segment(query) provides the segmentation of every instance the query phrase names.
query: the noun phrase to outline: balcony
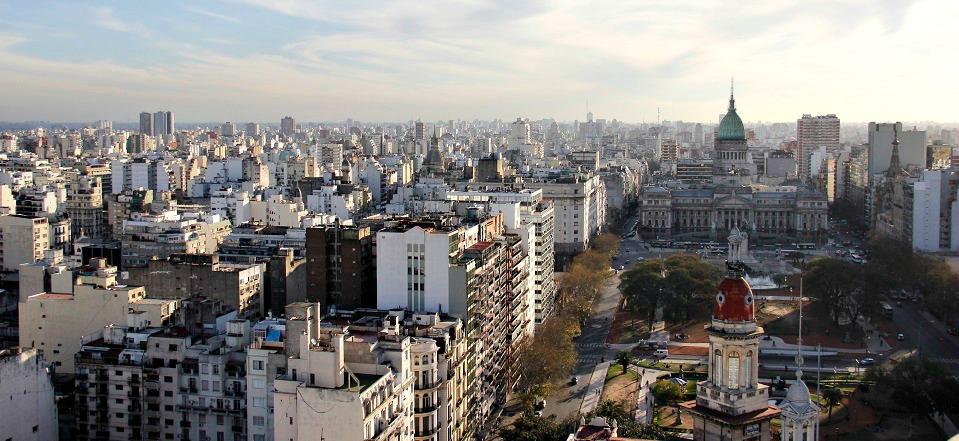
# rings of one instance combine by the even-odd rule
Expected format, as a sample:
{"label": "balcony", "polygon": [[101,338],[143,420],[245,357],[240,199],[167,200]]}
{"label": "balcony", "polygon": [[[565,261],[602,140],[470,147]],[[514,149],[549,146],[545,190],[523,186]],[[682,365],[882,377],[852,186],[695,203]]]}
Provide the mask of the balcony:
{"label": "balcony", "polygon": [[414,413],[417,414],[430,413],[436,411],[437,407],[434,403],[433,405],[429,405],[417,407],[414,407]]}
{"label": "balcony", "polygon": [[431,437],[437,434],[439,430],[438,426],[435,427],[422,430],[417,430],[413,433],[416,438],[427,437]]}

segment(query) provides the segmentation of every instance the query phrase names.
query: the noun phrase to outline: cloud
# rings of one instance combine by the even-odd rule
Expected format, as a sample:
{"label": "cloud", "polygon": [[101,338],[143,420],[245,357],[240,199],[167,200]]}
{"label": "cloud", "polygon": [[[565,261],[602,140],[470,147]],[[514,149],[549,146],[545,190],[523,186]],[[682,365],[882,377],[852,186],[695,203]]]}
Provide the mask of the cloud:
{"label": "cloud", "polygon": [[235,17],[215,12],[210,11],[192,6],[188,6],[186,10],[193,13],[216,19],[234,23],[239,23],[242,21]]}
{"label": "cloud", "polygon": [[106,7],[99,7],[94,9],[94,23],[98,26],[102,28],[119,32],[130,33],[134,32],[134,28],[128,24],[115,17],[113,9]]}
{"label": "cloud", "polygon": [[[224,11],[253,7],[259,24],[237,33],[235,26],[214,30],[188,25],[131,45],[150,57],[125,59],[120,52],[95,50],[69,61],[18,45],[26,34],[33,40],[50,36],[13,27],[14,34],[0,35],[0,54],[10,75],[0,76],[0,89],[16,91],[0,110],[0,119],[92,119],[96,117],[130,120],[140,107],[177,109],[179,120],[273,120],[276,115],[295,114],[303,120],[358,119],[392,121],[409,119],[543,117],[582,119],[587,98],[597,117],[634,121],[651,120],[659,107],[666,118],[713,122],[724,109],[729,76],[736,76],[739,113],[747,120],[791,120],[801,113],[839,113],[844,120],[950,118],[959,91],[949,75],[959,66],[949,55],[959,49],[952,25],[959,16],[959,4],[934,0],[917,1],[817,0],[731,3],[721,0],[468,1],[372,2],[335,2],[331,0],[247,0]],[[163,22],[175,25],[186,11],[235,24],[238,18],[188,5],[154,14]],[[142,26],[120,22],[109,7],[97,12],[99,26],[116,30]],[[140,16],[117,5],[117,16]],[[64,99],[85,103],[73,107]]]}

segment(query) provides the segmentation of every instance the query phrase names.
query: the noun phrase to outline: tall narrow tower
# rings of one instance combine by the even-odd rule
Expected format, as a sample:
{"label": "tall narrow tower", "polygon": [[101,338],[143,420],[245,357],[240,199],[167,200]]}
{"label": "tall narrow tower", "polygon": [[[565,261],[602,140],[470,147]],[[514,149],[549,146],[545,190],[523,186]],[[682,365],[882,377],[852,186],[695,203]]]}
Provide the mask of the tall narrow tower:
{"label": "tall narrow tower", "polygon": [[809,390],[803,379],[802,369],[804,362],[802,354],[802,292],[800,288],[799,305],[799,330],[797,344],[797,354],[795,359],[797,364],[796,381],[788,388],[786,397],[781,408],[782,412],[781,441],[807,441],[818,440],[819,424],[819,407],[812,402]]}
{"label": "tall narrow tower", "polygon": [[727,275],[720,285],[715,300],[711,322],[706,329],[709,335],[709,360],[707,381],[697,384],[697,400],[680,404],[694,417],[694,440],[699,441],[766,441],[771,440],[770,421],[780,414],[780,409],[768,404],[769,387],[758,383],[758,368],[759,342],[764,332],[755,321],[754,297],[749,284],[744,277],[744,265],[738,260],[740,243],[739,238],[730,236],[730,258],[727,262]]}

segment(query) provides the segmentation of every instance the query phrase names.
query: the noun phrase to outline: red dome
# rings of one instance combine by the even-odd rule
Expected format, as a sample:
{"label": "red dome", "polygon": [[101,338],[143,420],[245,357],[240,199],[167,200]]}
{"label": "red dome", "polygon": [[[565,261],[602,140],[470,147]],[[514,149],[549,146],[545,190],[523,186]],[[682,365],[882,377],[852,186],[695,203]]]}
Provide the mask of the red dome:
{"label": "red dome", "polygon": [[730,322],[740,322],[755,321],[754,302],[754,298],[750,287],[748,283],[744,278],[735,276],[728,276],[719,285],[719,292],[716,296],[713,312],[713,319]]}

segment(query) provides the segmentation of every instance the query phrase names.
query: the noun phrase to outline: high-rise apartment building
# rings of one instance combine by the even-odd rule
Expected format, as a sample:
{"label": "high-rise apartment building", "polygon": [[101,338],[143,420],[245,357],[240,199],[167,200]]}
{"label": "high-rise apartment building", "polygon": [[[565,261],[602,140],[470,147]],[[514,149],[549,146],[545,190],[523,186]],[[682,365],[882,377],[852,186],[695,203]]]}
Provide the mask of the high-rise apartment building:
{"label": "high-rise apartment building", "polygon": [[518,145],[530,144],[532,140],[531,135],[531,130],[529,122],[518,117],[517,120],[512,123],[510,127],[510,134],[509,143],[510,147],[515,149]]}
{"label": "high-rise apartment building", "polygon": [[33,263],[43,258],[45,251],[51,247],[50,221],[44,217],[33,217],[14,214],[0,216],[0,236],[2,240],[0,244],[0,263],[5,271],[16,271],[22,263]]}
{"label": "high-rise apartment building", "polygon": [[425,124],[421,121],[416,121],[414,127],[414,140],[426,140],[426,128]]}
{"label": "high-rise apartment building", "polygon": [[509,386],[517,373],[511,371],[514,353],[532,328],[528,290],[530,286],[527,255],[517,234],[503,233],[502,213],[481,219],[474,214],[465,218],[461,226],[452,219],[441,219],[399,222],[377,232],[377,302],[380,309],[403,308],[416,312],[439,311],[445,312],[464,321],[470,348],[475,348],[474,376],[478,379],[472,390],[476,398],[467,414],[479,433],[488,432],[496,409],[504,403]]}
{"label": "high-rise apartment building", "polygon": [[539,324],[554,311],[556,288],[554,278],[554,219],[555,213],[551,202],[544,200],[542,189],[534,189],[507,190],[478,183],[463,191],[447,191],[446,199],[455,203],[468,205],[485,204],[489,213],[504,213],[504,221],[508,231],[516,232],[520,237],[524,237],[523,230],[533,226],[533,236],[523,239],[523,246],[529,257],[535,320]]}
{"label": "high-rise apartment building", "polygon": [[220,132],[221,136],[226,137],[232,137],[236,136],[236,124],[232,122],[227,121],[221,125]]}
{"label": "high-rise apartment building", "polygon": [[127,326],[111,325],[84,337],[82,346],[76,357],[76,434],[78,440],[183,439],[210,440],[246,440],[246,347],[250,342],[250,324],[244,320],[228,320],[229,315],[217,317],[223,323],[207,322],[216,328],[208,337],[193,336],[183,327],[150,327],[132,313]]}
{"label": "high-rise apartment building", "polygon": [[155,136],[168,136],[175,133],[175,128],[174,115],[172,111],[158,111],[153,114],[153,127]]}
{"label": "high-rise apartment building", "polygon": [[260,136],[260,127],[258,123],[251,122],[246,124],[246,136],[251,137]]}
{"label": "high-rise apartment building", "polygon": [[281,134],[288,136],[292,136],[296,131],[296,123],[294,117],[290,116],[286,116],[281,119],[280,130]]}
{"label": "high-rise apartment building", "polygon": [[797,164],[799,177],[804,180],[810,178],[810,168],[815,166],[817,171],[820,164],[809,164],[811,152],[821,147],[825,147],[829,150],[837,149],[840,144],[840,119],[834,114],[814,116],[805,113],[797,122]]}
{"label": "high-rise apartment building", "polygon": [[153,122],[153,115],[149,112],[141,112],[139,115],[139,130],[140,134],[152,136],[155,135],[155,128]]}
{"label": "high-rise apartment building", "polygon": [[306,255],[307,293],[310,301],[319,302],[327,308],[334,305],[338,308],[346,308],[350,309],[363,307],[370,308],[376,307],[376,273],[373,236],[369,227],[349,227],[336,224],[306,229]]}

